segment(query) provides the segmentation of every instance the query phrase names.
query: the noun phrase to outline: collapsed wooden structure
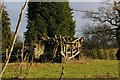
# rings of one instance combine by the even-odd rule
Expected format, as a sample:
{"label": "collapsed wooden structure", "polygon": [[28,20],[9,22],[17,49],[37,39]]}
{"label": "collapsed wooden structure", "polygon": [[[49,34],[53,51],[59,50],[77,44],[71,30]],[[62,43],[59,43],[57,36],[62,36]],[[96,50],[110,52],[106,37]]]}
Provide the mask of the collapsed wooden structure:
{"label": "collapsed wooden structure", "polygon": [[82,44],[84,40],[83,37],[78,38],[70,37],[64,37],[54,35],[56,36],[51,38],[47,36],[43,36],[42,39],[45,41],[52,42],[50,43],[55,45],[53,51],[54,59],[57,55],[61,56],[61,54],[65,61],[66,60],[70,60],[76,57],[77,55],[78,57],[77,56],[78,60],[80,58],[80,54],[82,50]]}
{"label": "collapsed wooden structure", "polygon": [[[51,61],[51,60],[47,60],[46,57],[51,57],[51,56],[45,56],[49,54],[52,55],[52,58],[53,59],[58,62],[61,62],[65,60],[66,62],[66,60],[70,60],[74,58],[80,59],[81,55],[80,52],[81,54],[82,49],[82,45],[84,40],[83,37],[77,38],[71,37],[67,37],[63,36],[65,37],[57,36],[56,35],[53,37],[43,36],[42,35],[41,40],[45,42],[44,44],[44,45],[33,43],[32,42],[32,46],[28,46],[21,43],[20,47],[21,47],[19,51],[23,52],[19,54],[19,53],[16,54],[21,55],[21,60],[23,61],[24,59],[24,62],[27,58],[27,56],[30,60],[32,56],[36,56],[34,58],[39,60],[40,62],[44,62]],[[53,47],[49,49],[52,51],[45,52],[47,51],[47,50],[45,46],[49,47]],[[45,44],[47,42],[49,44],[53,45],[51,46]],[[8,55],[6,52],[6,59]],[[12,55],[11,58],[12,60]],[[35,46],[37,47],[34,47]],[[22,51],[23,50],[25,51]]]}

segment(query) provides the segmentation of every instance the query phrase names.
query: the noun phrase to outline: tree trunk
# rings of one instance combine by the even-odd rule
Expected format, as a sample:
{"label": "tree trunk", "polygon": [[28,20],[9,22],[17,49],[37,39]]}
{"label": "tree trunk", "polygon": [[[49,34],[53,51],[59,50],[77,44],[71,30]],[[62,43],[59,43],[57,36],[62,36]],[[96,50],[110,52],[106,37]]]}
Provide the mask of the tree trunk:
{"label": "tree trunk", "polygon": [[120,50],[120,25],[116,30],[116,37],[118,44]]}
{"label": "tree trunk", "polygon": [[120,25],[116,30],[116,37],[118,44],[119,49],[118,50],[116,54],[117,60],[120,60]]}

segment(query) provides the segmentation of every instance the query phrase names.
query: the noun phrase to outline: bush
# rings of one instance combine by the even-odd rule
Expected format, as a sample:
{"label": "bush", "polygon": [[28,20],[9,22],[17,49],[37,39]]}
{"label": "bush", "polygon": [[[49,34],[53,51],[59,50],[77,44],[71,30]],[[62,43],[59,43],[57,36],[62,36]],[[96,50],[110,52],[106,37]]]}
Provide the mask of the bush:
{"label": "bush", "polygon": [[113,49],[105,49],[107,50],[99,49],[100,50],[92,49],[84,49],[83,51],[83,55],[87,57],[89,57],[95,59],[109,59],[107,60],[111,59],[109,60],[115,60],[116,59],[116,55],[115,57],[117,49],[111,48]]}

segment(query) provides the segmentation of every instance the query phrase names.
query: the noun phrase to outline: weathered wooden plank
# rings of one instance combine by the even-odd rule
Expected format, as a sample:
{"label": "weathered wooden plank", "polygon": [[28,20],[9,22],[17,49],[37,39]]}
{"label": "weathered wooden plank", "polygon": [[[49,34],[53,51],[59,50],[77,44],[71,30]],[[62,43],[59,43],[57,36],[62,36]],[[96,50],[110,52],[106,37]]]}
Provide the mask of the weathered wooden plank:
{"label": "weathered wooden plank", "polygon": [[78,55],[81,51],[78,51],[76,54],[68,58],[67,60],[69,60],[73,58]]}

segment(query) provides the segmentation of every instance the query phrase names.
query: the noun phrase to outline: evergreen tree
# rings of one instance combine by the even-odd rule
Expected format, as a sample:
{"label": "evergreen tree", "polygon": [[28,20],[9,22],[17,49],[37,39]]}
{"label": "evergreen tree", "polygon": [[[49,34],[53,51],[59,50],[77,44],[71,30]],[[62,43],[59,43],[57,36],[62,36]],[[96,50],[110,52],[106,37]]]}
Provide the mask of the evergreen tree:
{"label": "evergreen tree", "polygon": [[6,11],[4,7],[2,14],[2,50],[5,51],[5,50],[10,48],[10,46],[12,39],[12,35],[10,27],[10,18],[8,17],[9,15],[7,11]]}
{"label": "evergreen tree", "polygon": [[32,42],[30,41],[37,42],[38,42],[39,39],[37,38],[40,37],[42,35],[48,35],[50,37],[54,37],[55,35],[60,36],[58,35],[67,36],[71,36],[73,37],[75,33],[75,23],[72,18],[72,13],[70,8],[68,2],[63,2],[65,3],[59,2],[60,3],[56,2],[51,2],[47,3],[43,2],[29,2],[28,5],[28,12],[27,17],[28,15],[28,21],[27,30],[25,34],[26,36],[26,42]]}

